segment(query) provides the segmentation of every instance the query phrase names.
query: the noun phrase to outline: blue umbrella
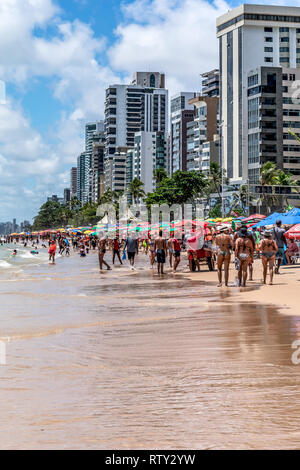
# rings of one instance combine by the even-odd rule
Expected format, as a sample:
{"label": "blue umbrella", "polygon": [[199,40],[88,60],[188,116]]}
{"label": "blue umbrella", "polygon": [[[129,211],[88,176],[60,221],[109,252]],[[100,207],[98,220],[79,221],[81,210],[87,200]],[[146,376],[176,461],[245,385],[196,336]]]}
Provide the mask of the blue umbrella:
{"label": "blue umbrella", "polygon": [[257,228],[267,226],[276,224],[276,221],[280,218],[282,218],[284,214],[282,214],[275,212],[252,227],[253,229],[253,227]]}

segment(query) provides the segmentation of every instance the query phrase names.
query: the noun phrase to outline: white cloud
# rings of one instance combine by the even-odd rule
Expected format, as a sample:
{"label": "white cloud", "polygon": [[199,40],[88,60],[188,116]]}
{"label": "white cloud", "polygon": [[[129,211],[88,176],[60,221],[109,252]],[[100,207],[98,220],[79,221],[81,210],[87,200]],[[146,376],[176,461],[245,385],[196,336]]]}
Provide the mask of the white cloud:
{"label": "white cloud", "polygon": [[123,7],[128,21],[118,26],[116,33],[118,39],[108,52],[113,68],[126,72],[149,69],[166,72],[167,86],[170,90],[171,95],[178,91],[189,91],[200,90],[200,79],[199,74],[213,68],[218,67],[218,51],[216,35],[216,18],[228,10],[228,3],[221,1],[210,3],[205,0],[138,0]]}

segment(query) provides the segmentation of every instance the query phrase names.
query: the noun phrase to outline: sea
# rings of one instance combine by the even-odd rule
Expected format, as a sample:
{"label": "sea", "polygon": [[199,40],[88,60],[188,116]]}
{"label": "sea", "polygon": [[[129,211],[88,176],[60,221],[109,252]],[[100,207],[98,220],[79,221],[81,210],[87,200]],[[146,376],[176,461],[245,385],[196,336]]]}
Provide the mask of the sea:
{"label": "sea", "polygon": [[[0,356],[0,449],[270,449],[299,448],[300,411],[300,367],[291,364],[291,343],[300,336],[300,317],[283,316],[274,306],[237,302],[231,292],[216,288],[216,281],[192,279],[186,271],[187,260],[182,260],[183,271],[174,276],[169,272],[162,278],[149,269],[148,257],[140,253],[136,262],[136,271],[131,271],[126,260],[124,267],[117,264],[112,271],[99,272],[97,253],[91,253],[84,259],[73,253],[70,258],[58,257],[55,265],[50,265],[46,248],[37,255],[30,255],[31,248],[12,245],[0,248],[0,346],[5,346],[5,358]],[[11,252],[16,247],[18,255],[12,259]],[[106,258],[111,264],[111,253],[106,253]]]}

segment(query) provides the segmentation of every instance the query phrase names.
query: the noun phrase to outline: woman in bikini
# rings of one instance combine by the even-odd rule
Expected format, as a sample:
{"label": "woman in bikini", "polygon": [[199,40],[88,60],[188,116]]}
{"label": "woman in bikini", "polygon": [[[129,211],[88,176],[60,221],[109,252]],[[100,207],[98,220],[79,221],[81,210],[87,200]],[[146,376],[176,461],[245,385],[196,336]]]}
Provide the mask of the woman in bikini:
{"label": "woman in bikini", "polygon": [[218,278],[219,282],[218,287],[222,287],[222,269],[224,264],[225,285],[227,288],[229,277],[229,269],[231,257],[232,244],[233,245],[231,236],[229,234],[229,227],[225,225],[219,228],[220,234],[216,238],[216,244],[218,247],[217,259],[218,267]]}
{"label": "woman in bikini", "polygon": [[239,285],[246,288],[247,275],[248,267],[252,260],[254,251],[254,247],[252,242],[247,236],[247,228],[242,228],[239,233],[239,237],[236,241],[235,248],[235,252],[236,258],[238,258],[240,263],[240,267],[238,276],[239,280]]}
{"label": "woman in bikini", "polygon": [[276,254],[278,251],[278,247],[276,243],[272,238],[272,234],[268,231],[264,231],[264,239],[260,243],[260,250],[262,259],[263,269],[263,283],[266,284],[266,280],[268,267],[269,264],[270,281],[269,285],[273,285],[274,266],[276,258]]}
{"label": "woman in bikini", "polygon": [[149,250],[150,268],[153,269],[153,266],[155,262],[156,253],[155,246],[155,240],[153,240],[152,241],[151,236],[149,233],[149,240],[148,244]]}

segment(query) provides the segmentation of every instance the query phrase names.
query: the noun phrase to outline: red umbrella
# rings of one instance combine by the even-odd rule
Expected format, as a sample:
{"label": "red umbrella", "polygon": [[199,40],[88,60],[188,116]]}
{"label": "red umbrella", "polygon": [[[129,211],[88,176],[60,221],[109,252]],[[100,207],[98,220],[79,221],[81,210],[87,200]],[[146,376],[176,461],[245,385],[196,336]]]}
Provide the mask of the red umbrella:
{"label": "red umbrella", "polygon": [[296,224],[298,225],[295,225],[286,232],[285,235],[287,238],[292,239],[296,238],[296,239],[300,240],[300,224]]}
{"label": "red umbrella", "polygon": [[255,220],[259,221],[265,219],[266,217],[265,215],[259,214],[255,214],[253,215],[242,219],[242,222],[244,222]]}

